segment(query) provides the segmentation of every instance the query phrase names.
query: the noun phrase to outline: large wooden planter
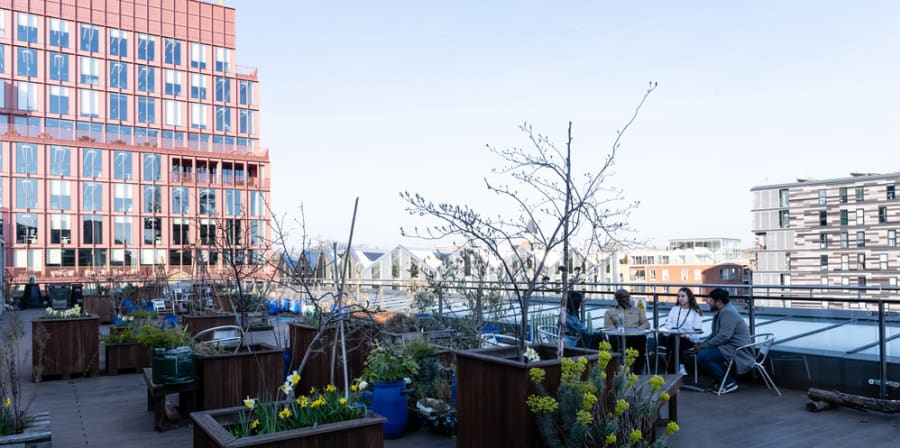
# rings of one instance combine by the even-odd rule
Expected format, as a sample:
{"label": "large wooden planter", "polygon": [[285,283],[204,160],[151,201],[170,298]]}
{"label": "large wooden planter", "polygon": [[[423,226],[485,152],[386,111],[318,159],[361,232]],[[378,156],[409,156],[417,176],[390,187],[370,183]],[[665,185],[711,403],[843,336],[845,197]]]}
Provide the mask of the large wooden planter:
{"label": "large wooden planter", "polygon": [[124,372],[132,372],[136,373],[141,372],[143,368],[151,366],[151,362],[152,356],[150,347],[145,346],[137,343],[126,343],[122,344],[109,344],[105,345],[105,351],[106,371],[108,375],[117,375]]}
{"label": "large wooden planter", "polygon": [[242,403],[245,397],[273,397],[284,381],[284,350],[267,344],[254,344],[236,353],[206,354],[196,354],[195,359],[195,366],[199,388],[197,395],[197,410],[206,410],[224,408]]}
{"label": "large wooden planter", "polygon": [[190,313],[182,316],[183,322],[188,329],[189,333],[193,336],[203,330],[223,325],[236,325],[236,319],[234,314],[220,313]]}
{"label": "large wooden planter", "polygon": [[[331,378],[331,347],[335,339],[335,330],[328,330],[316,345],[302,372],[299,390],[306,391],[313,387],[320,389],[332,383]],[[292,322],[289,326],[289,336],[291,355],[290,371],[296,370],[315,337],[319,328]],[[351,333],[345,337],[346,345],[354,350],[347,353],[348,376],[351,380],[361,376],[370,347],[370,339],[360,332]],[[335,378],[342,378],[342,364],[338,361],[335,365]],[[336,356],[341,359],[340,350],[336,350]]]}
{"label": "large wooden planter", "polygon": [[[527,372],[534,366],[546,370],[545,387],[554,396],[559,384],[561,362],[555,359],[556,346],[538,345],[534,349],[544,358],[555,358],[527,364],[515,359],[515,347],[497,347],[457,352],[457,447],[496,447],[500,446],[533,447],[543,447],[536,420],[526,405],[528,395],[536,392]],[[598,351],[566,347],[564,357],[586,357],[591,364],[597,361]],[[614,371],[618,358],[614,357],[607,369],[608,377]]]}
{"label": "large wooden planter", "polygon": [[33,420],[25,426],[24,431],[19,434],[12,434],[4,436],[0,436],[0,447],[21,448],[21,447],[36,448],[50,448],[52,445],[52,436],[50,419],[48,412],[43,412],[32,415]]}
{"label": "large wooden planter", "polygon": [[230,407],[230,408],[191,413],[191,418],[194,423],[194,431],[193,448],[239,447],[296,448],[347,447],[372,448],[380,448],[384,446],[382,428],[386,418],[370,412],[363,418],[341,422],[262,435],[236,438],[229,433],[225,426],[238,423],[238,412],[242,411],[244,407]]}
{"label": "large wooden planter", "polygon": [[[67,379],[72,377],[85,375],[96,376],[99,372],[99,318],[94,316],[71,319],[39,319],[32,321],[32,355],[33,372],[37,373],[40,369],[41,376],[45,379],[62,378]],[[40,340],[42,333],[47,336],[46,342],[42,349]],[[42,356],[36,355],[43,351]]]}
{"label": "large wooden planter", "polygon": [[111,323],[116,315],[114,299],[112,296],[104,295],[86,295],[83,297],[84,307],[84,311],[87,313],[97,315],[99,318],[101,323]]}

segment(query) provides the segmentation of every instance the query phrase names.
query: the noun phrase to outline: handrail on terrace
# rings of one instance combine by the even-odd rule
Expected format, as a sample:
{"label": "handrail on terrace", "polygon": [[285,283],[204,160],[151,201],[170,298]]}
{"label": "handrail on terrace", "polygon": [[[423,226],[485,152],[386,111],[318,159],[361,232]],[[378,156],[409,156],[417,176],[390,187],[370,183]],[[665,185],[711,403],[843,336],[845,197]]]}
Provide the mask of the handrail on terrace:
{"label": "handrail on terrace", "polygon": [[[575,289],[587,293],[582,312],[589,308],[613,304],[613,292],[620,287],[631,289],[633,297],[644,297],[655,322],[661,322],[660,310],[675,302],[677,290],[682,287],[690,287],[698,297],[704,297],[715,287],[728,289],[739,308],[746,312],[751,333],[755,335],[760,326],[771,325],[790,319],[816,318],[842,320],[813,330],[777,340],[775,345],[856,323],[877,322],[878,335],[874,342],[852,348],[842,355],[847,356],[877,346],[878,379],[869,379],[869,385],[878,381],[879,396],[887,398],[887,386],[894,383],[887,379],[887,341],[900,339],[900,333],[888,337],[886,329],[889,322],[893,325],[900,322],[900,287],[883,286],[765,285],[741,284],[682,284],[676,283],[651,285],[643,283],[578,283]],[[562,286],[559,282],[548,282],[540,285],[529,309],[529,320],[555,309],[561,298]],[[457,291],[461,288],[486,288],[507,294],[507,311],[499,317],[501,321],[516,321],[518,310],[511,293],[516,285],[521,288],[524,284],[514,285],[504,282],[474,282],[467,284],[454,283],[449,289]],[[408,287],[414,281],[405,279],[389,279],[385,280],[351,281],[348,290],[370,287],[397,290]],[[457,308],[451,310],[452,314],[471,312]],[[757,322],[760,313],[768,317],[764,323]],[[818,351],[802,352],[808,356]],[[439,315],[444,313],[444,309],[437,309]],[[320,279],[326,285],[328,280]]]}

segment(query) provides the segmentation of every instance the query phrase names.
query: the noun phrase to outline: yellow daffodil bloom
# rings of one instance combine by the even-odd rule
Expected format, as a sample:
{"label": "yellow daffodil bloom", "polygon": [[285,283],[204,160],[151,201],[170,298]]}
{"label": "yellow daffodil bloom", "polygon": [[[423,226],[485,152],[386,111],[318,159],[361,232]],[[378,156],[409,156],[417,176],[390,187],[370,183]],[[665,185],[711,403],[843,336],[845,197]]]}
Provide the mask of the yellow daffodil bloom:
{"label": "yellow daffodil bloom", "polygon": [[346,398],[342,397],[339,400],[339,404],[341,405],[345,405],[347,401]]}
{"label": "yellow daffodil bloom", "polygon": [[255,429],[259,427],[260,425],[260,420],[258,419],[256,419],[251,423],[250,427],[251,429]]}
{"label": "yellow daffodil bloom", "polygon": [[8,408],[11,406],[11,399],[8,397],[7,396],[5,403],[5,407]]}
{"label": "yellow daffodil bloom", "polygon": [[334,385],[330,384],[326,386],[325,391],[330,393],[336,391],[336,387]]}

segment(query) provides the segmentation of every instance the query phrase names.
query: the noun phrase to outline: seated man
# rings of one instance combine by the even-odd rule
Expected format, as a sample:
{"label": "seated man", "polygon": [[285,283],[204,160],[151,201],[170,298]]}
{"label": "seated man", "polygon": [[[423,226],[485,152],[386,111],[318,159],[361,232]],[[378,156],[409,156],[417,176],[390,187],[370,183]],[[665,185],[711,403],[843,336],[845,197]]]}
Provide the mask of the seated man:
{"label": "seated man", "polygon": [[[701,370],[705,370],[715,378],[716,382],[713,387],[716,392],[724,379],[725,371],[723,364],[733,357],[738,347],[749,344],[751,340],[748,326],[730,301],[728,292],[720,287],[711,291],[707,299],[711,311],[716,312],[712,325],[712,330],[710,336],[700,343],[694,346]],[[752,368],[753,360],[749,352],[743,351],[735,360],[735,369],[738,374],[746,373]],[[723,389],[723,393],[728,393],[738,389],[737,383],[733,378],[729,378]]]}
{"label": "seated man", "polygon": [[[629,291],[625,289],[617,289],[614,295],[618,306],[606,311],[604,319],[604,328],[635,328],[650,329],[650,325],[645,313],[642,309],[633,305]],[[626,337],[625,344],[627,348],[632,348],[638,351],[640,355],[635,361],[632,371],[639,374],[643,373],[644,360],[643,356],[646,350],[647,338],[644,334],[640,336],[630,336]],[[620,342],[620,337],[610,337],[610,343],[615,351],[621,351]],[[622,317],[623,322],[619,323],[619,316]]]}
{"label": "seated man", "polygon": [[603,338],[603,333],[598,333],[590,332],[584,323],[580,319],[581,306],[584,294],[577,291],[569,291],[567,298],[564,344],[567,346],[573,346],[589,348],[595,350],[599,348],[599,344]]}

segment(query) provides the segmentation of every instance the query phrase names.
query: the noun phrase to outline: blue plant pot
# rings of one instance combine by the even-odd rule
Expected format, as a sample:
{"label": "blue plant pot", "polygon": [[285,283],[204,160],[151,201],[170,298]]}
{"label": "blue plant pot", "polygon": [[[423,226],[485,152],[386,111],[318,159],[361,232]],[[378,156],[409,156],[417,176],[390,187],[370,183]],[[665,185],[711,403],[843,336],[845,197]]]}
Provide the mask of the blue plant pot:
{"label": "blue plant pot", "polygon": [[387,420],[383,426],[384,439],[392,439],[402,437],[406,429],[408,416],[407,410],[408,404],[404,380],[394,382],[376,382],[373,387],[372,404],[372,410],[378,414],[384,416]]}
{"label": "blue plant pot", "polygon": [[279,312],[288,312],[290,307],[290,300],[288,299],[281,299],[279,302]]}
{"label": "blue plant pot", "polygon": [[273,299],[269,299],[268,304],[268,314],[273,316],[278,314],[279,309],[278,308],[278,303],[277,301]]}
{"label": "blue plant pot", "polygon": [[290,372],[291,366],[291,359],[292,361],[291,353],[291,349],[289,348],[284,350],[283,355],[283,363],[284,377],[286,378]]}

